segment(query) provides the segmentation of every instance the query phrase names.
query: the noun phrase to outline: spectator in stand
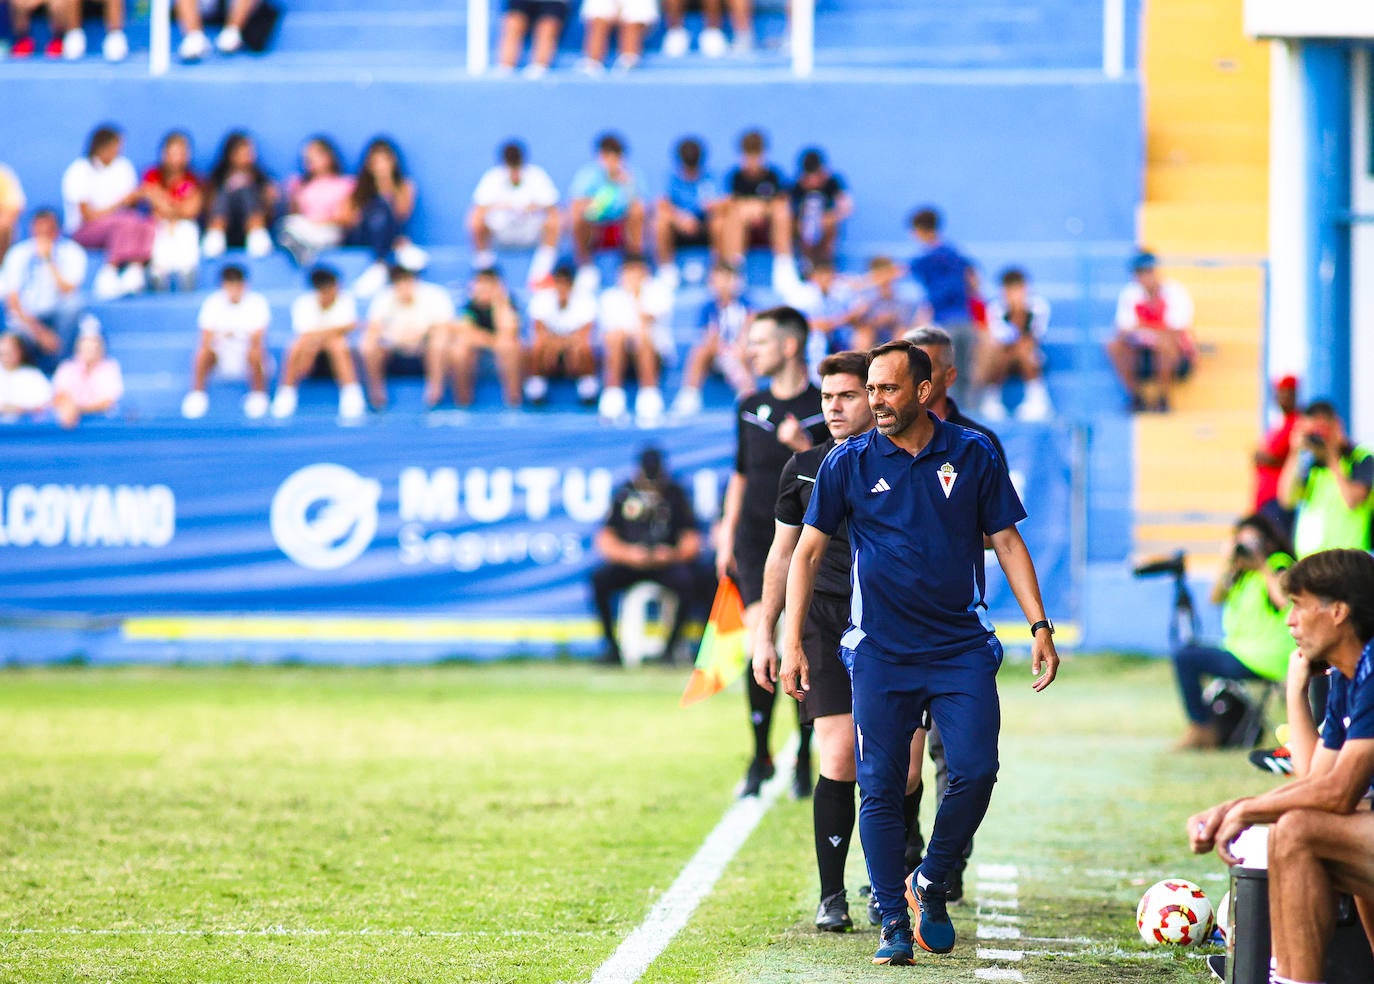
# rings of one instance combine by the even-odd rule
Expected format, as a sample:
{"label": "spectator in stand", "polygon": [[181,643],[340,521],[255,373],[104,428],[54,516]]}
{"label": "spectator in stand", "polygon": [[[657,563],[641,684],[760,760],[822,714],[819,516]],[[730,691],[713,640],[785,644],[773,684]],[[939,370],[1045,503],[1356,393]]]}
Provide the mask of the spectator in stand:
{"label": "spectator in stand", "polygon": [[[102,51],[104,59],[110,62],[120,62],[127,58],[129,50],[127,36],[124,30],[126,9],[125,0],[103,0],[99,5],[102,9],[105,30]],[[70,28],[63,37],[62,48],[63,57],[73,61],[83,58],[87,50],[87,38],[82,24],[83,2],[72,2],[72,14],[69,19]],[[49,2],[48,7],[52,8],[53,4]]]}
{"label": "spectator in stand", "polygon": [[[32,57],[37,49],[31,33],[31,17],[39,8],[46,7],[50,26],[50,39],[43,52],[45,58],[56,59],[66,56],[64,41],[66,34],[78,26],[79,4],[76,0],[8,0],[9,20],[13,41],[9,54],[11,58],[22,59]],[[84,35],[78,43],[74,37],[71,58],[83,57],[85,52]]]}
{"label": "spectator in stand", "polygon": [[683,247],[705,247],[714,252],[719,248],[725,202],[714,179],[705,168],[705,148],[698,138],[688,137],[680,140],[675,147],[675,168],[669,179],[667,193],[658,203],[655,212],[655,242],[660,266],[674,263],[677,249]]}
{"label": "spectator in stand", "polygon": [[235,380],[247,378],[250,388],[242,403],[243,414],[250,419],[260,419],[266,414],[269,404],[267,395],[268,357],[266,346],[266,335],[271,319],[270,305],[262,294],[248,289],[246,270],[237,264],[226,264],[221,271],[219,289],[209,295],[202,304],[198,316],[200,339],[193,365],[192,389],[183,400],[181,410],[183,417],[194,420],[204,416],[210,407],[205,385],[212,370]]}
{"label": "spectator in stand", "polygon": [[1284,680],[1293,643],[1286,624],[1288,599],[1282,585],[1282,573],[1293,564],[1293,549],[1282,532],[1263,516],[1255,514],[1238,521],[1224,552],[1225,566],[1212,592],[1212,603],[1222,606],[1223,639],[1220,648],[1191,642],[1172,653],[1177,683],[1189,724],[1177,750],[1218,748],[1222,737],[1214,728],[1208,704],[1203,698],[1202,676],[1234,680]]}
{"label": "spectator in stand", "polygon": [[53,377],[53,404],[58,423],[65,428],[75,427],[84,416],[111,414],[124,394],[124,386],[119,363],[107,355],[100,324],[93,315],[83,316],[73,356],[59,365]]}
{"label": "spectator in stand", "polygon": [[81,247],[71,240],[62,238],[56,211],[43,207],[35,212],[31,221],[31,238],[13,245],[0,268],[0,291],[5,298],[6,325],[24,344],[28,359],[50,369],[72,349],[83,304],[81,288],[87,269],[87,257]]}
{"label": "spectator in stand", "polygon": [[604,73],[612,29],[618,27],[618,52],[612,68],[626,73],[638,65],[642,56],[645,36],[649,27],[659,19],[658,0],[584,0],[581,6],[581,16],[584,22],[583,56],[578,60],[577,69],[584,74],[595,76]]}
{"label": "spectator in stand", "polygon": [[730,384],[737,398],[743,398],[756,390],[755,379],[747,365],[745,349],[751,314],[743,299],[743,279],[738,269],[723,261],[718,261],[710,273],[708,285],[711,296],[702,309],[700,317],[700,339],[690,352],[682,386],[672,406],[673,416],[694,417],[702,408],[701,390],[707,376],[714,369]]}
{"label": "spectator in stand", "polygon": [[[176,17],[184,36],[178,48],[178,58],[185,62],[198,62],[209,52],[209,42],[205,34],[200,0],[175,0]],[[216,39],[215,46],[221,55],[228,55],[238,52],[243,46],[243,29],[261,0],[230,0],[224,5],[227,10],[223,28]]]}
{"label": "spectator in stand", "polygon": [[638,388],[634,409],[636,421],[642,426],[653,426],[662,419],[664,403],[659,384],[662,354],[672,348],[672,334],[669,321],[673,307],[673,291],[669,279],[652,277],[646,258],[630,253],[625,257],[617,284],[603,291],[599,300],[599,324],[603,357],[604,385],[598,405],[598,413],[607,420],[622,421],[627,415],[627,398],[623,387],[629,362],[633,359]]}
{"label": "spectator in stand", "polygon": [[256,146],[252,137],[245,132],[236,130],[226,136],[208,181],[207,229],[201,247],[203,256],[210,258],[221,256],[227,248],[246,248],[249,257],[260,258],[272,253],[273,246],[268,230],[273,218],[279,194],[271,178],[258,163]]}
{"label": "spectator in stand", "polygon": [[620,136],[606,132],[596,139],[596,160],[582,167],[574,177],[570,192],[575,260],[584,266],[598,250],[621,249],[630,254],[642,254],[645,217],[642,182],[625,162],[626,146]]}
{"label": "spectator in stand", "polygon": [[911,272],[926,294],[929,319],[949,332],[959,359],[955,395],[963,401],[969,396],[969,383],[972,379],[976,339],[972,307],[977,295],[977,274],[973,263],[942,237],[943,217],[935,207],[925,206],[913,213],[910,222],[913,233],[923,252],[911,261]]}
{"label": "spectator in stand", "polygon": [[192,284],[200,260],[198,219],[203,209],[204,194],[200,181],[190,169],[192,150],[189,136],[183,131],[175,130],[165,135],[160,145],[159,163],[144,173],[142,186],[143,198],[151,208],[156,224],[150,267],[154,287],[165,287],[174,276],[182,281],[183,286]]}
{"label": "spectator in stand", "polygon": [[1159,274],[1157,256],[1143,249],[1132,259],[1133,282],[1125,286],[1119,296],[1115,319],[1117,334],[1107,345],[1109,357],[1129,396],[1129,406],[1133,412],[1146,410],[1147,403],[1142,384],[1153,379],[1157,393],[1148,408],[1158,412],[1168,412],[1170,390],[1175,383],[1189,376],[1195,354],[1195,345],[1192,338],[1193,302],[1187,290],[1179,283],[1165,279]]}
{"label": "spectator in stand", "polygon": [[837,243],[843,222],[853,212],[853,203],[843,180],[829,168],[822,151],[815,147],[804,150],[799,159],[799,172],[790,192],[796,239],[800,253],[805,261],[812,264],[824,260],[833,262]]}
{"label": "spectator in stand", "polygon": [[1294,514],[1279,503],[1279,485],[1282,469],[1292,449],[1292,433],[1299,419],[1297,404],[1298,378],[1288,374],[1274,383],[1273,396],[1281,417],[1278,423],[1265,434],[1262,445],[1254,452],[1256,487],[1254,511],[1267,517],[1291,537]]}
{"label": "spectator in stand", "polygon": [[877,256],[870,260],[868,274],[858,299],[857,312],[853,318],[852,342],[855,350],[864,351],[901,336],[913,323],[917,310],[917,304],[903,295],[899,285],[902,275],[900,266],[888,256]]}
{"label": "spectator in stand", "polygon": [[506,0],[498,52],[497,75],[509,75],[514,71],[524,47],[526,35],[532,31],[530,58],[524,72],[525,78],[538,79],[545,75],[554,61],[568,13],[568,0]]}
{"label": "spectator in stand", "polygon": [[1369,551],[1371,547],[1371,522],[1374,518],[1374,458],[1368,450],[1353,443],[1347,436],[1342,419],[1333,404],[1325,400],[1310,403],[1291,431],[1291,449],[1277,482],[1280,505],[1296,511],[1293,540],[1299,559],[1322,550],[1346,548]]}
{"label": "spectator in stand", "polygon": [[0,422],[13,422],[23,415],[40,413],[52,405],[52,384],[40,370],[24,363],[24,349],[20,338],[13,333],[0,334]]}
{"label": "spectator in stand", "polygon": [[527,162],[525,145],[512,139],[501,146],[499,154],[501,163],[487,170],[479,181],[473,195],[473,207],[467,218],[474,250],[474,265],[480,269],[496,266],[495,249],[534,249],[527,278],[529,284],[540,284],[556,262],[560,231],[559,192],[543,167]]}
{"label": "spectator in stand", "polygon": [[280,419],[293,417],[298,403],[297,383],[312,373],[320,354],[326,355],[333,376],[339,387],[338,416],[346,421],[357,421],[365,415],[366,407],[363,391],[358,382],[355,364],[348,338],[358,324],[356,301],[352,295],[341,288],[337,272],[327,267],[315,267],[309,275],[310,290],[298,297],[293,303],[291,311],[294,340],[287,352],[282,376],[271,404],[271,416]]}
{"label": "spectator in stand", "polygon": [[469,290],[468,299],[459,312],[452,352],[455,400],[460,407],[470,406],[474,400],[479,354],[484,350],[492,352],[495,361],[505,407],[519,408],[521,400],[521,354],[519,332],[519,318],[499,273],[495,268],[478,269]]}
{"label": "spectator in stand", "polygon": [[425,380],[424,403],[431,410],[442,399],[455,319],[454,305],[447,291],[438,285],[420,281],[414,270],[394,264],[389,271],[390,286],[378,294],[370,305],[361,351],[370,402],[375,410],[384,410],[389,402],[385,379],[389,363],[398,357],[419,368]]}
{"label": "spectator in stand", "polygon": [[1023,398],[1015,412],[1017,420],[1040,422],[1051,419],[1053,408],[1043,376],[1044,358],[1042,346],[1050,321],[1050,307],[1047,301],[1030,291],[1025,271],[1013,267],[1004,271],[1000,277],[1001,298],[987,305],[987,332],[975,355],[983,394],[979,412],[984,419],[993,422],[1004,421],[1007,415],[1002,386],[1007,377],[1016,373],[1025,383]]}
{"label": "spectator in stand", "polygon": [[102,125],[91,134],[84,156],[73,162],[64,173],[62,184],[65,214],[64,229],[83,248],[104,250],[106,262],[97,275],[93,288],[96,298],[104,300],[141,292],[146,288],[146,264],[150,262],[156,225],[135,207],[145,198],[135,169],[128,159],[121,155],[123,140],[121,132],[111,125]]}
{"label": "spectator in stand", "polygon": [[282,221],[279,241],[300,266],[312,264],[318,252],[341,245],[351,217],[350,201],[355,185],[354,179],[344,173],[338,149],[328,137],[318,135],[309,139],[302,150],[302,173],[291,178],[286,187],[288,213]]}
{"label": "spectator in stand", "polygon": [[727,260],[742,266],[748,249],[770,247],[775,256],[791,255],[792,228],[787,186],[779,171],[768,162],[766,156],[766,139],[761,131],[751,130],[742,135],[739,146],[741,157],[740,164],[728,174],[726,182],[729,200],[722,228],[722,253]]}
{"label": "spectator in stand", "polygon": [[[722,57],[731,49],[723,29],[723,0],[702,0],[702,10],[705,25],[698,38],[698,47],[703,56],[714,59]],[[685,26],[686,0],[664,0],[664,16],[667,27],[662,44],[662,53],[669,58],[683,57],[691,48],[691,37]],[[753,19],[752,0],[730,0],[730,15],[734,37],[734,49],[737,54],[747,53],[753,49]]]}
{"label": "spectator in stand", "polygon": [[807,346],[807,363],[814,371],[827,354],[855,349],[854,324],[863,311],[861,298],[847,281],[838,275],[833,262],[824,259],[813,264],[808,278],[804,281],[800,278],[795,260],[790,256],[775,258],[773,269],[773,288],[786,304],[802,312],[811,326]]}
{"label": "spectator in stand", "polygon": [[21,183],[13,170],[0,162],[0,261],[4,258],[6,252],[11,244],[22,213],[27,203]]}
{"label": "spectator in stand", "polygon": [[560,373],[575,379],[578,398],[585,404],[594,403],[600,391],[593,341],[597,304],[594,290],[579,282],[572,264],[560,264],[552,271],[551,286],[537,291],[530,300],[527,311],[533,337],[529,354],[530,374],[524,385],[525,398],[535,405],[546,400],[549,378]]}
{"label": "spectator in stand", "polygon": [[365,148],[347,209],[349,229],[347,239],[349,245],[367,247],[375,260],[354,285],[354,293],[359,297],[370,298],[383,288],[387,281],[387,261],[394,256],[396,263],[413,270],[422,269],[428,261],[428,255],[412,243],[403,230],[413,214],[416,200],[416,184],[407,174],[399,149],[393,141],[385,137],[374,137]]}

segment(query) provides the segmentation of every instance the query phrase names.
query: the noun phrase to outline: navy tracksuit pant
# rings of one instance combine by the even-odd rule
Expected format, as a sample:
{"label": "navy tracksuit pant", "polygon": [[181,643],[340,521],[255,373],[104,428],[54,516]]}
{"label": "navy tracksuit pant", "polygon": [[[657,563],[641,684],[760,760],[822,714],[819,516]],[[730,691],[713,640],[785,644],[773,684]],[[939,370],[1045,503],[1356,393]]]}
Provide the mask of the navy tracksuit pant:
{"label": "navy tracksuit pant", "polygon": [[987,811],[998,768],[999,702],[995,677],[1004,655],[999,641],[992,637],[973,651],[920,663],[896,663],[842,649],[841,654],[852,680],[858,781],[861,792],[859,828],[874,895],[885,920],[906,911],[903,882],[906,836],[903,815],[912,734],[922,723],[926,709],[945,739],[949,778],[945,799],[940,805],[921,869],[927,880],[942,882],[954,870]]}

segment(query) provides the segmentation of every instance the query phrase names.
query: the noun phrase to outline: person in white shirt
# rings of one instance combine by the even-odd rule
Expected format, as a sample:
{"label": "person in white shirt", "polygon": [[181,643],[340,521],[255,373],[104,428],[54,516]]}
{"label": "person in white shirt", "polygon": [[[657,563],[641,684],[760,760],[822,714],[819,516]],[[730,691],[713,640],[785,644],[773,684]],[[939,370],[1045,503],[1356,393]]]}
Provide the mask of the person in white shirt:
{"label": "person in white shirt", "polygon": [[830,353],[855,349],[853,341],[854,324],[864,309],[863,301],[851,283],[838,275],[833,261],[822,259],[813,264],[808,278],[804,281],[800,277],[795,258],[790,255],[774,256],[772,271],[772,287],[785,303],[806,315],[810,328],[807,344],[807,363],[813,375],[817,373],[820,362]]}
{"label": "person in white shirt", "polygon": [[987,327],[986,338],[975,354],[978,365],[976,376],[984,389],[979,414],[985,420],[995,422],[1005,420],[1008,415],[1001,386],[1008,376],[1015,373],[1025,381],[1024,395],[1014,414],[1018,420],[1041,422],[1050,418],[1054,410],[1043,377],[1044,358],[1042,348],[1050,320],[1050,306],[1044,299],[1030,292],[1025,271],[1012,267],[1000,274],[1001,298],[988,303],[986,311]]}
{"label": "person in white shirt", "polygon": [[52,384],[38,368],[23,363],[23,348],[20,338],[12,333],[0,334],[0,420],[11,421],[22,415],[40,412],[51,405],[53,396]]}
{"label": "person in white shirt", "polygon": [[282,376],[271,404],[272,417],[280,419],[291,417],[296,411],[298,399],[297,383],[310,373],[320,355],[325,353],[339,388],[338,415],[345,421],[357,421],[366,414],[366,405],[348,339],[358,322],[356,303],[352,295],[340,289],[338,273],[329,267],[317,266],[310,273],[309,281],[311,289],[296,299],[291,308],[292,326],[295,338],[286,355]]}
{"label": "person in white shirt", "polygon": [[267,386],[268,362],[266,335],[271,319],[270,307],[263,294],[248,290],[246,272],[242,266],[230,263],[221,270],[219,289],[208,296],[201,306],[198,317],[200,340],[194,360],[192,388],[183,400],[181,410],[186,419],[198,419],[204,416],[209,406],[206,384],[211,371],[217,371],[232,379],[248,379],[250,390],[243,402],[243,412],[249,419],[260,419],[268,410]]}
{"label": "person in white shirt", "polygon": [[673,342],[670,321],[674,300],[670,278],[652,278],[646,258],[630,253],[624,259],[617,284],[602,292],[599,302],[600,343],[603,355],[604,386],[598,405],[599,415],[609,420],[622,420],[627,414],[627,400],[623,386],[628,363],[633,357],[638,389],[634,410],[636,421],[642,426],[652,426],[662,419],[664,403],[659,384],[662,356],[671,350]]}
{"label": "person in white shirt", "polygon": [[425,381],[424,400],[427,408],[434,408],[442,399],[447,361],[455,320],[455,307],[447,290],[435,284],[419,281],[415,272],[401,265],[393,265],[389,272],[389,287],[380,292],[370,304],[361,352],[367,383],[368,397],[374,409],[383,410],[389,402],[385,379],[389,361],[398,356],[421,363]]}
{"label": "person in white shirt", "polygon": [[82,247],[105,251],[106,264],[98,273],[94,286],[95,297],[103,300],[141,292],[146,286],[146,266],[151,258],[156,229],[155,222],[134,208],[146,196],[131,162],[121,155],[123,136],[117,128],[103,124],[90,137],[86,153],[67,168],[61,181],[65,212],[64,229]]}
{"label": "person in white shirt", "polygon": [[573,266],[565,263],[556,267],[552,274],[552,286],[536,292],[529,302],[527,314],[532,327],[533,339],[529,353],[530,375],[525,383],[525,397],[532,403],[542,403],[547,395],[549,378],[560,373],[576,379],[577,395],[584,404],[595,401],[600,390],[593,341],[594,326],[598,313],[594,288],[588,285],[586,276],[579,283]]}
{"label": "person in white shirt", "polygon": [[[1157,412],[1168,412],[1169,394],[1174,383],[1187,377],[1196,356],[1196,347],[1191,333],[1194,310],[1191,297],[1183,285],[1160,277],[1156,255],[1142,250],[1132,260],[1133,281],[1124,287],[1119,296],[1115,319],[1116,335],[1107,345],[1108,354],[1117,373],[1128,393],[1131,411],[1151,409]],[[1154,401],[1147,403],[1142,383],[1153,380],[1156,391]]]}
{"label": "person in white shirt", "polygon": [[77,243],[61,237],[56,211],[44,208],[36,211],[31,219],[31,237],[14,245],[8,252],[0,269],[0,292],[4,297],[7,328],[21,335],[31,359],[52,368],[71,351],[76,335],[78,319],[83,305],[81,286],[87,267],[86,253]]}
{"label": "person in white shirt", "polygon": [[475,253],[474,266],[481,270],[496,264],[495,248],[534,250],[527,281],[534,286],[544,280],[555,263],[560,224],[558,208],[559,194],[549,175],[541,167],[527,162],[524,147],[519,141],[509,141],[500,148],[501,163],[485,172],[474,191],[468,225]]}

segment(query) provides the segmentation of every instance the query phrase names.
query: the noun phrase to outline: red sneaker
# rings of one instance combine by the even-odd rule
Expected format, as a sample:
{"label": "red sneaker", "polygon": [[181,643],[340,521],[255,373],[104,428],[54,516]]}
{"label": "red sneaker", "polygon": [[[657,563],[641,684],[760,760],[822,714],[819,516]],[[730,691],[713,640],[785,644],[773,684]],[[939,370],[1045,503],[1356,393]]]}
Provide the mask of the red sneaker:
{"label": "red sneaker", "polygon": [[51,59],[60,59],[63,55],[63,42],[61,37],[53,37],[47,44],[44,49],[44,57]]}
{"label": "red sneaker", "polygon": [[15,41],[10,50],[10,57],[15,58],[25,58],[32,57],[35,53],[36,47],[32,36],[27,36]]}

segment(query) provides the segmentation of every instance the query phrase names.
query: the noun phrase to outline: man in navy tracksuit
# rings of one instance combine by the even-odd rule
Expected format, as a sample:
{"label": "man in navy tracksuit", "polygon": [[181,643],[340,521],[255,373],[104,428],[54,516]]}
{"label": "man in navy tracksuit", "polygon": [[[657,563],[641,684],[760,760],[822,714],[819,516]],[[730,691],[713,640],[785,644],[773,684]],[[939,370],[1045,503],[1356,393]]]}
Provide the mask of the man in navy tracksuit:
{"label": "man in navy tracksuit", "polygon": [[[873,889],[882,917],[882,937],[875,964],[910,964],[913,958],[913,930],[906,905],[917,911],[914,942],[930,952],[949,952],[956,936],[946,910],[947,879],[987,810],[996,776],[1000,710],[995,680],[1003,653],[986,613],[982,538],[989,536],[1011,589],[1032,627],[1034,688],[1041,691],[1053,681],[1059,663],[1031,559],[1015,525],[1027,516],[998,456],[985,436],[938,419],[925,408],[931,392],[929,356],[907,341],[894,341],[871,351],[866,388],[877,428],[837,446],[821,466],[789,573],[784,650],[779,676],[787,693],[796,697],[810,687],[801,639],[817,571],[830,536],[847,520],[852,550],[850,624],[841,641],[841,655],[851,674],[858,782],[862,793],[859,824]],[[950,780],[921,867],[904,880],[905,830],[903,816],[911,738],[928,712],[945,737]]]}

